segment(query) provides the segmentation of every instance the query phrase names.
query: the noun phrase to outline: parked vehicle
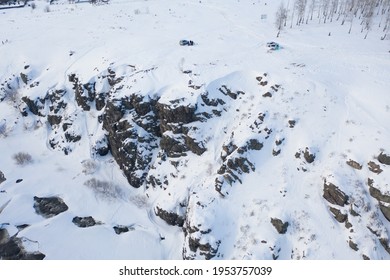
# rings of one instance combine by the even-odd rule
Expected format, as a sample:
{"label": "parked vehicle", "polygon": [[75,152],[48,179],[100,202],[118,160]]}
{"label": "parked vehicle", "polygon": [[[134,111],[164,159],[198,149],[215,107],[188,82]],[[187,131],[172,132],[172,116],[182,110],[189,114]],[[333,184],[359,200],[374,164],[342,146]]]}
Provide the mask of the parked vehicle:
{"label": "parked vehicle", "polygon": [[181,46],[193,46],[194,44],[195,43],[191,40],[180,40],[179,43]]}
{"label": "parked vehicle", "polygon": [[278,50],[280,49],[280,45],[278,43],[274,42],[269,42],[266,44],[270,51],[271,50]]}

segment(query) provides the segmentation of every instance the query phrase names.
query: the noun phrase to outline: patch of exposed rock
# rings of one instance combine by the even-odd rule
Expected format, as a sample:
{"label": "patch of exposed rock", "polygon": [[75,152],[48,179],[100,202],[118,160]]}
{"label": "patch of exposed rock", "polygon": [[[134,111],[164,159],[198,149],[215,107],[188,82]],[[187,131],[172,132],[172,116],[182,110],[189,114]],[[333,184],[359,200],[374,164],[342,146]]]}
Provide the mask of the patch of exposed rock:
{"label": "patch of exposed rock", "polygon": [[379,203],[379,207],[382,213],[389,222],[390,222],[390,195],[386,194],[383,194],[379,189],[374,187],[374,180],[369,178],[368,180],[369,190],[370,195],[375,198],[378,202]]}
{"label": "patch of exposed rock", "polygon": [[345,163],[348,163],[346,164],[353,168],[359,170],[363,169],[362,168],[362,165],[355,161],[351,159],[349,160]]}
{"label": "patch of exposed rock", "polygon": [[5,175],[4,175],[2,171],[0,171],[0,184],[4,182],[5,181],[6,181]]}
{"label": "patch of exposed rock", "polygon": [[159,207],[156,207],[156,212],[154,213],[168,224],[173,226],[177,226],[181,227],[184,225],[185,217],[179,215],[179,214],[172,212],[167,211]]}
{"label": "patch of exposed rock", "polygon": [[383,164],[388,165],[390,165],[390,155],[384,154],[386,153],[381,152],[379,156],[378,157],[378,161]]}
{"label": "patch of exposed rock", "polygon": [[3,228],[0,228],[0,259],[3,260],[41,260],[45,258],[45,255],[40,252],[27,252],[24,247],[21,239],[15,236],[10,236],[7,230]]}
{"label": "patch of exposed rock", "polygon": [[271,223],[275,228],[279,234],[285,234],[287,231],[289,224],[288,222],[284,222],[281,220],[277,218],[271,218]]}
{"label": "patch of exposed rock", "polygon": [[121,235],[119,234],[125,233],[131,231],[135,230],[134,229],[134,227],[132,226],[116,225],[118,226],[114,226],[113,228],[116,234]]}
{"label": "patch of exposed rock", "polygon": [[349,197],[335,185],[329,182],[328,184],[326,181],[324,183],[323,196],[329,203],[340,206],[342,207],[348,203],[348,199]]}
{"label": "patch of exposed rock", "polygon": [[33,206],[37,214],[38,214],[46,218],[50,218],[68,210],[68,207],[62,199],[58,197],[52,196],[54,197],[40,197],[34,196],[34,206]]}
{"label": "patch of exposed rock", "polygon": [[102,223],[97,222],[92,216],[81,217],[77,216],[73,218],[72,221],[75,225],[82,228],[91,227]]}

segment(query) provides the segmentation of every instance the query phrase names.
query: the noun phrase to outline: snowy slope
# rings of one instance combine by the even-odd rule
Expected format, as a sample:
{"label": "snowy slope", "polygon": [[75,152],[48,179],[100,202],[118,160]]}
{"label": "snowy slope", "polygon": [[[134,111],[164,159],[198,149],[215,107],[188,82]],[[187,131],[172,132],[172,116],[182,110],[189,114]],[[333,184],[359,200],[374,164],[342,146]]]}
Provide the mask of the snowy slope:
{"label": "snowy slope", "polygon": [[[278,39],[273,17],[281,1],[206,0],[198,1],[137,1],[111,0],[109,4],[95,5],[59,1],[50,6],[44,1],[35,1],[37,7],[0,10],[1,35],[0,56],[0,170],[7,179],[0,184],[0,229],[19,240],[27,252],[42,252],[46,259],[262,259],[390,259],[389,220],[385,217],[390,205],[389,167],[378,155],[389,155],[390,75],[389,40],[380,40],[383,30],[373,27],[365,40],[357,24],[348,35],[348,27],[336,22],[319,25],[317,21],[283,30]],[[35,197],[60,197],[68,207],[66,211],[48,218],[36,213],[33,206]],[[78,227],[71,221],[76,217],[92,216],[96,224],[90,227]],[[20,165],[12,158],[19,152],[30,153],[32,161]],[[277,41],[282,47],[277,51],[269,51],[265,46],[267,41]],[[194,40],[195,46],[179,46],[180,39]],[[277,220],[288,227],[279,232],[272,222]],[[116,234],[114,227],[128,228],[127,232]],[[362,166],[357,169],[347,164],[350,159]],[[382,170],[379,174],[371,171],[373,164]]]}

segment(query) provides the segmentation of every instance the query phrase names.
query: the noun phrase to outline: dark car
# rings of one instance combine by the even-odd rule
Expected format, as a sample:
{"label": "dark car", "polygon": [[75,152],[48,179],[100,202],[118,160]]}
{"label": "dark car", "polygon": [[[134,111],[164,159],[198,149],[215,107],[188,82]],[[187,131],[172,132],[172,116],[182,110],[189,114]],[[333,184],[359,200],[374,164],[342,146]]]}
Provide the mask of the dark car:
{"label": "dark car", "polygon": [[181,46],[193,46],[194,44],[195,43],[191,40],[180,40],[179,43]]}

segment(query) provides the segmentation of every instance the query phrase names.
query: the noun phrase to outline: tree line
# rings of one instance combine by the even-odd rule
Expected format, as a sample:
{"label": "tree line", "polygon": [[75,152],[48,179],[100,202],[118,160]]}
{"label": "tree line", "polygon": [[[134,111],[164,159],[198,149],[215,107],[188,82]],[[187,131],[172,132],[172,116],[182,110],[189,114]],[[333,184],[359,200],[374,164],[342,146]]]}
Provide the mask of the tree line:
{"label": "tree line", "polygon": [[382,40],[390,36],[390,0],[287,0],[287,4],[284,2],[281,3],[276,12],[276,19],[275,24],[278,31],[277,36],[278,38],[281,31],[288,27],[298,26],[312,22],[316,22],[326,24],[337,20],[342,25],[348,24],[348,33],[351,33],[352,29],[356,24],[360,25],[360,31],[365,34],[364,37],[366,39],[370,30],[376,25],[383,31]]}

